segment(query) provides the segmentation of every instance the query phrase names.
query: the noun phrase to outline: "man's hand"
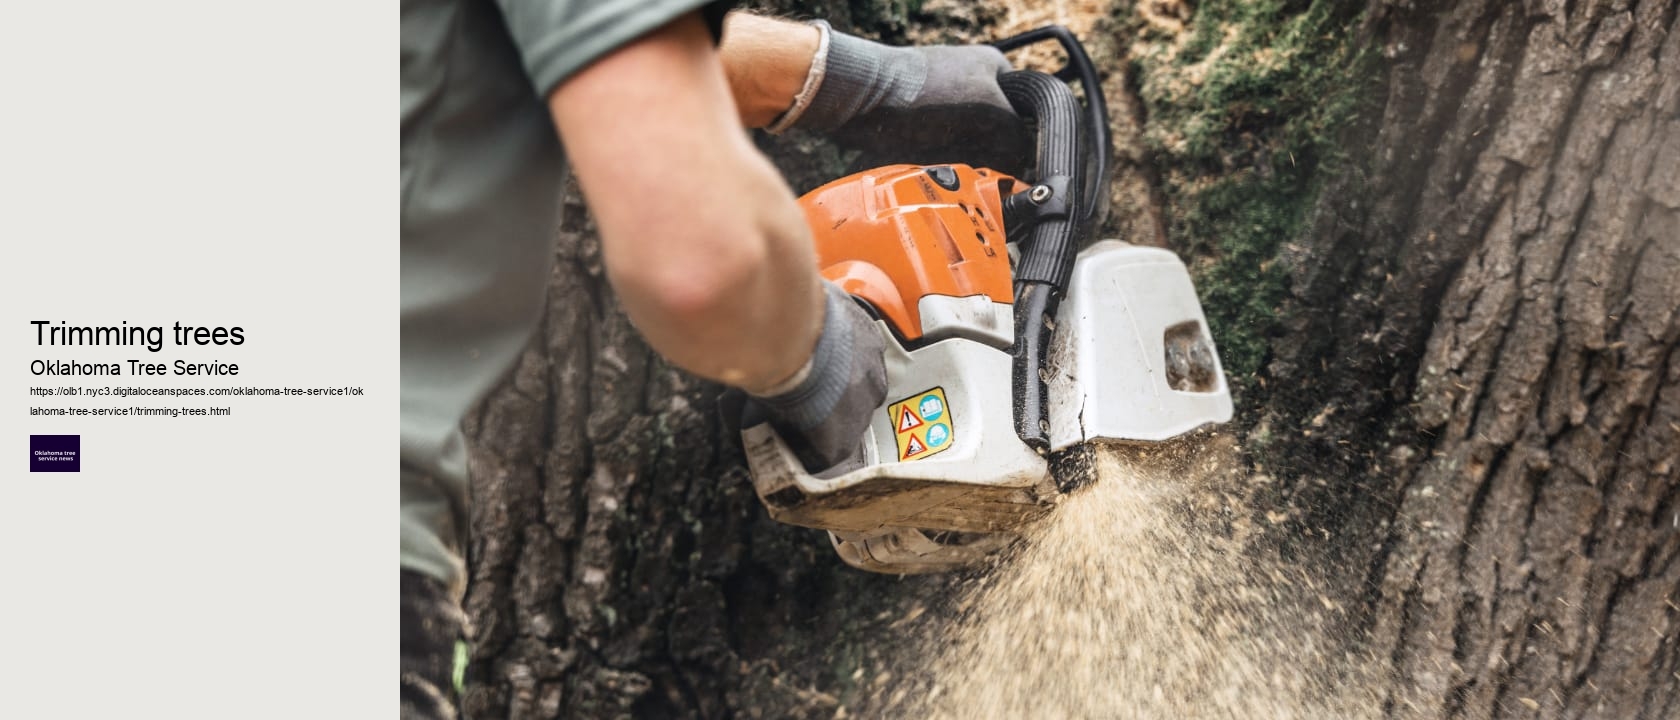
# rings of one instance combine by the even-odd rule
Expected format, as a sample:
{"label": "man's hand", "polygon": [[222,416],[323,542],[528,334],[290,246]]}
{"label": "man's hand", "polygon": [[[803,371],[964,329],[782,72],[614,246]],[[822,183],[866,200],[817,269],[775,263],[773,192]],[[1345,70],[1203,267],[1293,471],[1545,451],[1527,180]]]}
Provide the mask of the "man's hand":
{"label": "man's hand", "polygon": [[781,387],[755,399],[810,473],[838,465],[856,451],[873,414],[885,398],[884,340],[869,316],[841,289],[825,280],[825,321],[811,362]]}
{"label": "man's hand", "polygon": [[557,89],[551,99],[552,112],[601,232],[608,275],[627,312],[652,347],[680,368],[746,390],[813,471],[830,467],[853,453],[885,394],[884,341],[867,314],[837,287],[820,280],[810,232],[789,188],[741,130],[741,120],[764,122],[786,108],[806,76],[820,35],[813,27],[733,15],[721,61],[697,15],[675,22],[599,60]]}
{"label": "man's hand", "polygon": [[1012,69],[1002,53],[988,45],[892,47],[830,30],[824,24],[825,41],[818,51],[813,70],[817,85],[806,107],[790,110],[792,127],[830,134],[845,145],[865,151],[861,164],[961,162],[1008,171],[1017,170],[1024,162],[1028,144],[1022,123],[998,86],[997,76]]}

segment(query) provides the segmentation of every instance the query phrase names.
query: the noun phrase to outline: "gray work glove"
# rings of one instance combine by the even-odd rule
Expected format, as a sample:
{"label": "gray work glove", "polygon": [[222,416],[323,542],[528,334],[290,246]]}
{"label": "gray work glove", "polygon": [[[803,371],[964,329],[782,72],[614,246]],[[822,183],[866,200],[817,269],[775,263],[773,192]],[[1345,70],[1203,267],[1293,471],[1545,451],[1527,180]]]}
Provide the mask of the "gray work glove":
{"label": "gray work glove", "polygon": [[813,63],[814,92],[797,102],[787,123],[779,124],[831,135],[843,145],[864,151],[859,167],[905,162],[919,164],[958,162],[1010,172],[1021,170],[1031,146],[1023,124],[998,86],[997,75],[1013,69],[1000,51],[985,45],[909,47],[893,47],[837,32],[818,22],[827,37]]}
{"label": "gray work glove", "polygon": [[761,409],[810,473],[820,472],[850,458],[858,450],[876,409],[884,402],[886,390],[883,339],[870,317],[848,294],[830,282],[824,281],[825,311],[823,326],[806,375],[791,389],[769,397],[752,396],[747,413],[750,417]]}

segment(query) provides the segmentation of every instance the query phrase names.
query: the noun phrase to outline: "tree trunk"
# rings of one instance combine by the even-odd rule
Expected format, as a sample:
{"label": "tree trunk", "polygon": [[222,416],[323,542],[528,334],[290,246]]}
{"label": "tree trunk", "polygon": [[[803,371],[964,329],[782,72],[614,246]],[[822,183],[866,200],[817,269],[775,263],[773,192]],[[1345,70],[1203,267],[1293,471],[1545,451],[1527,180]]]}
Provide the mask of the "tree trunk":
{"label": "tree trunk", "polygon": [[1320,512],[1315,522],[1340,525],[1342,549],[1368,556],[1372,643],[1394,664],[1393,714],[1403,717],[1680,717],[1680,474],[1680,122],[1680,45],[1675,2],[1491,2],[1374,4],[1366,24],[1387,59],[1385,99],[1365,166],[1334,181],[1291,262],[1293,284],[1286,338],[1275,345],[1268,421],[1274,429],[1308,427],[1310,418],[1329,418],[1321,432],[1288,440],[1277,451],[1300,477],[1331,481],[1305,505],[1356,511],[1355,529]]}
{"label": "tree trunk", "polygon": [[[1278,534],[1301,559],[1330,557],[1368,644],[1389,664],[1394,680],[1386,713],[1401,717],[1680,717],[1680,251],[1680,38],[1676,0],[1371,3],[1348,41],[1381,50],[1370,106],[1338,135],[1351,160],[1303,169],[1319,193],[1299,231],[1270,251],[1287,284],[1253,381],[1239,378],[1240,423],[1255,469],[1277,479],[1252,510],[1294,517]],[[950,577],[883,577],[843,567],[819,532],[769,522],[750,489],[737,446],[712,409],[717,389],[669,368],[640,342],[605,284],[594,228],[574,187],[569,193],[544,325],[510,378],[467,421],[475,477],[468,613],[475,631],[464,709],[469,718],[816,717],[866,713],[893,684],[885,640],[903,632],[902,617],[947,618]],[[1149,101],[1153,71],[1132,62],[1127,16],[1162,12],[1193,29],[1216,5],[1150,0],[1121,6],[1085,38],[1110,73],[1121,156],[1116,229],[1202,257],[1229,251],[1196,237],[1195,196],[1178,193],[1172,161],[1142,138],[1172,116]],[[1011,21],[1004,4],[927,1],[907,16],[900,2],[777,3],[774,8],[896,41],[994,37]],[[762,140],[800,192],[839,173],[841,156],[810,137]],[[1310,3],[1277,3],[1286,16]]]}

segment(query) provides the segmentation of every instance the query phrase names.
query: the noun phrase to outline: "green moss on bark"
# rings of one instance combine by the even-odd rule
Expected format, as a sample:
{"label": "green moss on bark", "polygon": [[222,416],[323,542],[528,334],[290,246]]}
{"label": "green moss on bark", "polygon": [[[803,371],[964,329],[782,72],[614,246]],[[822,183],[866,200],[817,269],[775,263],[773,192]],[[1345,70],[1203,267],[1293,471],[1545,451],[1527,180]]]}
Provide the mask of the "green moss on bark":
{"label": "green moss on bark", "polygon": [[1354,119],[1374,76],[1374,57],[1354,39],[1359,7],[1348,3],[1271,0],[1205,0],[1185,22],[1131,2],[1122,6],[1121,24],[1133,42],[1133,79],[1148,115],[1144,137],[1159,176],[1167,206],[1169,243],[1190,259],[1211,327],[1230,378],[1239,390],[1247,388],[1265,362],[1279,306],[1287,294],[1287,275],[1274,261],[1283,246],[1299,233],[1325,176],[1339,161],[1340,132]]}

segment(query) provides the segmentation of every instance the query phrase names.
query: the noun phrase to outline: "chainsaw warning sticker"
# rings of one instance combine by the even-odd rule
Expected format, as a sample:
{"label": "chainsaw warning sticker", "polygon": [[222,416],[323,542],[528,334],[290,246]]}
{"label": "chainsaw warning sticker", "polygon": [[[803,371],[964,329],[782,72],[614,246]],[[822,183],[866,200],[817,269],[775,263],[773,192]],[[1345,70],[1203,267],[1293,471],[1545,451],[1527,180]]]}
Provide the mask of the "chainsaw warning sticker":
{"label": "chainsaw warning sticker", "polygon": [[950,448],[954,443],[954,419],[950,416],[943,389],[936,387],[893,403],[888,407],[887,412],[895,430],[895,437],[900,461],[920,460]]}

